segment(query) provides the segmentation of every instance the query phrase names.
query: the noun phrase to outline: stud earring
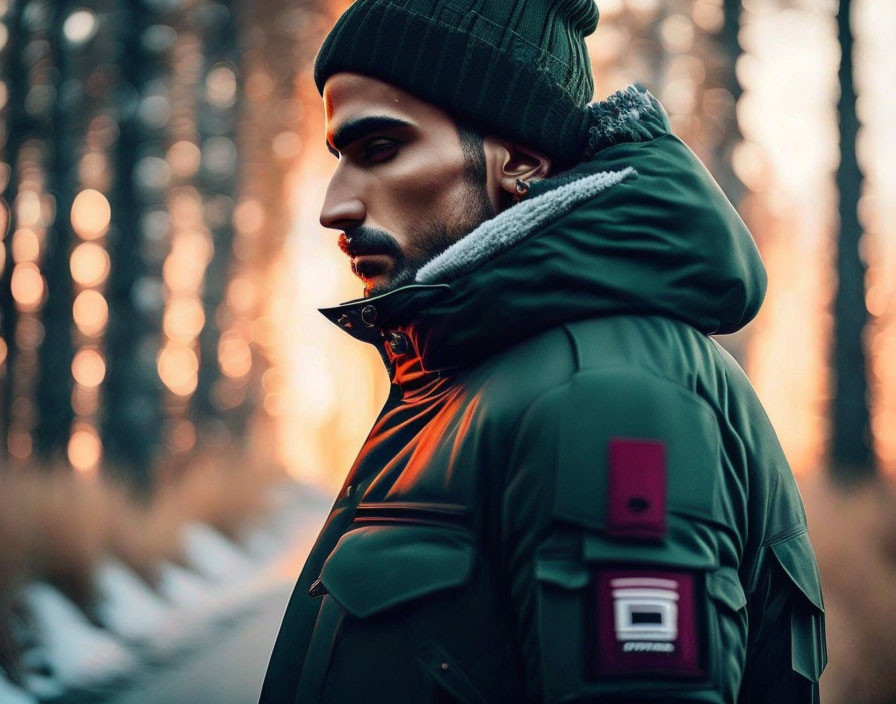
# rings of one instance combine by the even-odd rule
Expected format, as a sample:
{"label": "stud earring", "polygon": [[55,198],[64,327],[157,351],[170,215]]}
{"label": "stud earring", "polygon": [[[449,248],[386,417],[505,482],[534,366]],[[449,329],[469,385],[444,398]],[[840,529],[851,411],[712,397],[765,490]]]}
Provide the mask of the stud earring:
{"label": "stud earring", "polygon": [[530,184],[525,181],[521,179],[517,179],[515,185],[516,193],[521,197],[525,197],[528,193],[530,188]]}

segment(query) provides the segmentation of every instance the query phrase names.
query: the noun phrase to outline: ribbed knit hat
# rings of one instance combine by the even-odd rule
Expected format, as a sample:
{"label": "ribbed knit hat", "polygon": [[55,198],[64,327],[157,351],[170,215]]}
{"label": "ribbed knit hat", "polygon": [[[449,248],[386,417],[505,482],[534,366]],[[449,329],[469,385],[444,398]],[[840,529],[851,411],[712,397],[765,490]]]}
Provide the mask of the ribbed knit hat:
{"label": "ribbed knit hat", "polygon": [[545,154],[562,166],[578,162],[586,144],[589,120],[586,107],[593,95],[593,78],[584,38],[595,30],[599,14],[593,0],[355,0],[326,37],[316,59],[314,77],[320,93],[328,77],[343,70],[381,79],[441,108],[484,132],[521,143]]}

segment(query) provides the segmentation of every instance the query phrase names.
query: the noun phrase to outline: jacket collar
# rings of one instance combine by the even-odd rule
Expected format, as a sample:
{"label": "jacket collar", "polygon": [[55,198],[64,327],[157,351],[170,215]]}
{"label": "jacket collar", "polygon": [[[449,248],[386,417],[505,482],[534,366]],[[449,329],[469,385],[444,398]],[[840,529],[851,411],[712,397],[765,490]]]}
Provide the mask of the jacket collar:
{"label": "jacket collar", "polygon": [[573,168],[532,185],[529,197],[482,224],[421,268],[414,283],[376,297],[358,299],[320,311],[354,338],[376,345],[395,384],[419,386],[431,377],[439,378],[535,333],[566,321],[617,314],[662,315],[680,319],[704,333],[731,332],[745,325],[758,309],[765,288],[765,274],[755,246],[739,216],[690,150],[669,132],[668,118],[660,105],[645,91],[631,88],[589,108],[595,122],[582,162]]}
{"label": "jacket collar", "polygon": [[[606,189],[636,174],[632,168],[592,173],[575,168],[534,184],[529,197],[486,221],[431,260],[418,271],[414,283],[375,297],[355,299],[333,307],[320,308],[323,315],[354,338],[374,345],[380,354],[393,382],[403,385],[427,375],[441,376],[450,372],[454,366],[424,363],[425,335],[414,322],[414,317],[430,303],[450,295],[451,282],[500,255],[533,233]],[[660,130],[666,125],[662,109],[650,94],[633,86],[587,108],[591,116],[588,144],[582,160],[585,165],[598,151],[621,141],[644,141],[656,136],[656,125],[650,125],[650,116],[657,116]]]}
{"label": "jacket collar", "polygon": [[[318,309],[325,317],[356,339],[372,344],[378,349],[393,382],[404,386],[413,378],[416,382],[421,374],[443,374],[452,370],[454,365],[427,365],[422,358],[425,346],[420,326],[415,324],[414,317],[428,305],[451,292],[450,282],[479,267],[503,253],[530,235],[606,189],[635,174],[633,168],[616,171],[598,172],[564,183],[535,197],[520,202],[481,224],[469,234],[456,242],[421,268],[414,283],[374,297],[355,299],[333,307]],[[409,364],[408,359],[418,359],[420,364]]]}

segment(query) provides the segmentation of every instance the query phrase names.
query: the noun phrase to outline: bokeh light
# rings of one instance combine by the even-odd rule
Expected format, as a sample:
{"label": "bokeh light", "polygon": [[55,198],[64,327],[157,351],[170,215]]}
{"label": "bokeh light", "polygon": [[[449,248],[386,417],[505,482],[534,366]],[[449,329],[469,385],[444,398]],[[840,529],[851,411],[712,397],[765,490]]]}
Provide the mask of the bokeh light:
{"label": "bokeh light", "polygon": [[45,283],[37,266],[30,262],[23,262],[15,265],[10,283],[12,295],[21,310],[26,311],[36,310],[41,304],[45,290]]}
{"label": "bokeh light", "polygon": [[36,231],[29,227],[23,227],[16,230],[13,235],[12,246],[12,253],[14,261],[19,262],[36,262],[40,255],[40,240]]}
{"label": "bokeh light", "polygon": [[95,472],[102,455],[102,443],[95,428],[90,424],[80,423],[71,434],[67,449],[68,458],[73,467],[80,472],[91,474]]}
{"label": "bokeh light", "polygon": [[212,255],[212,249],[210,240],[200,232],[191,232],[179,235],[175,240],[171,252],[164,262],[163,269],[163,278],[166,285],[172,292],[183,292],[189,295],[198,290],[205,272],[205,268]]}
{"label": "bokeh light", "polygon": [[73,45],[80,45],[86,43],[96,34],[97,28],[97,19],[94,13],[86,9],[78,9],[70,14],[65,20],[63,24],[63,33],[66,39]]}
{"label": "bokeh light", "polygon": [[237,86],[236,74],[228,65],[217,65],[210,70],[206,78],[206,95],[209,102],[217,108],[229,108],[236,102]]}
{"label": "bokeh light", "polygon": [[72,362],[72,374],[76,382],[86,387],[95,387],[102,383],[106,372],[106,366],[104,358],[97,349],[91,348],[83,348],[77,351]]}
{"label": "bokeh light", "polygon": [[222,373],[226,376],[232,378],[240,378],[246,376],[252,369],[252,355],[250,346],[241,336],[229,332],[221,337],[218,347],[218,362]]}
{"label": "bokeh light", "polygon": [[70,266],[73,279],[82,286],[95,286],[106,280],[110,270],[110,258],[105,249],[99,244],[91,242],[86,242],[78,245],[72,252],[70,259]]}
{"label": "bokeh light", "polygon": [[41,203],[40,196],[35,191],[28,189],[23,189],[18,194],[15,201],[15,209],[17,224],[22,227],[38,227],[41,223]]}
{"label": "bokeh light", "polygon": [[86,289],[77,295],[73,304],[73,319],[81,333],[87,336],[97,336],[104,330],[108,319],[108,305],[103,295],[94,289]]}
{"label": "bokeh light", "polygon": [[88,240],[96,239],[104,235],[108,228],[111,220],[111,208],[108,200],[103,194],[94,189],[86,189],[78,193],[73,202],[71,210],[71,224],[77,234],[82,238]]}
{"label": "bokeh light", "polygon": [[187,179],[191,177],[198,171],[201,160],[201,152],[198,146],[194,143],[187,140],[181,140],[172,145],[168,150],[167,155],[167,160],[174,176],[181,179]]}
{"label": "bokeh light", "polygon": [[181,342],[188,342],[194,339],[201,331],[205,321],[205,316],[201,301],[196,297],[177,297],[170,301],[165,311],[163,321],[163,330],[169,339]]}
{"label": "bokeh light", "polygon": [[167,388],[176,395],[185,396],[192,394],[196,387],[198,380],[198,359],[193,349],[184,345],[169,341],[160,351],[157,358],[157,369],[160,378]]}

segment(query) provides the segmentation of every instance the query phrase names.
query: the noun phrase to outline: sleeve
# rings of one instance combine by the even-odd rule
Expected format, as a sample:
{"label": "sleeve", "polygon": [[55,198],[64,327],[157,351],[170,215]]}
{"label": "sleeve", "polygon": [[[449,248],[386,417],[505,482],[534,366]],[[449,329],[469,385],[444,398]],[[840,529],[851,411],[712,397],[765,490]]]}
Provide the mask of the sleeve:
{"label": "sleeve", "polygon": [[787,704],[791,702],[809,702],[817,704],[819,700],[818,681],[827,661],[823,604],[819,574],[806,528],[802,528],[771,538],[762,547],[755,580],[755,588],[751,590],[748,607],[752,627],[749,636],[744,682],[739,700],[741,704]]}
{"label": "sleeve", "polygon": [[[503,494],[502,517],[503,561],[531,699],[537,702],[737,702],[747,661],[748,623],[747,600],[738,570],[746,526],[746,479],[721,442],[718,415],[706,402],[674,382],[639,371],[616,369],[578,372],[567,383],[546,393],[528,408],[518,428]],[[769,624],[769,633],[781,629],[789,640],[791,625]],[[795,704],[812,701],[808,695],[786,699]]]}

